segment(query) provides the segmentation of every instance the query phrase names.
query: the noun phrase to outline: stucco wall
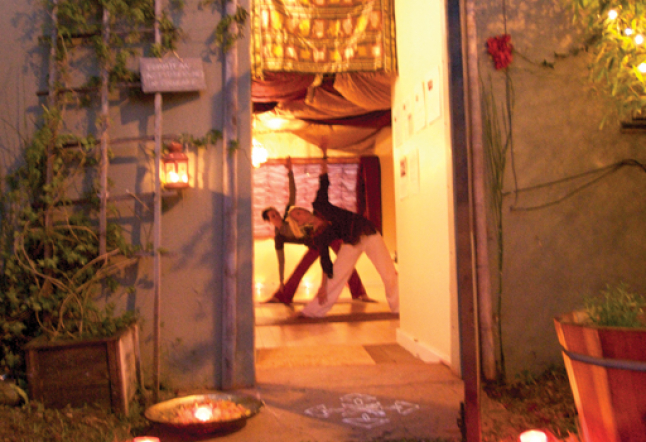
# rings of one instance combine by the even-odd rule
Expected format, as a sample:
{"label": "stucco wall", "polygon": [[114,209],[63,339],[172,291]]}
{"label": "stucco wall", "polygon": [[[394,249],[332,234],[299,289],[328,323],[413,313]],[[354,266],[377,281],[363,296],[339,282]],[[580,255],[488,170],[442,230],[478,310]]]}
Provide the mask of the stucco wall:
{"label": "stucco wall", "polygon": [[[646,250],[646,237],[643,224],[646,209],[643,171],[634,167],[624,167],[603,177],[603,168],[629,157],[644,163],[644,134],[622,134],[615,124],[598,129],[604,112],[602,99],[590,93],[587,80],[588,53],[581,52],[575,55],[570,51],[581,46],[568,14],[557,0],[513,1],[507,1],[506,27],[516,51],[510,70],[515,96],[512,118],[513,138],[513,156],[508,154],[505,175],[503,217],[502,322],[503,347],[508,375],[512,376],[524,370],[536,373],[553,363],[563,364],[552,320],[556,315],[582,306],[582,297],[623,281],[637,292],[643,292],[646,287],[641,264]],[[504,33],[502,3],[497,1],[480,1],[476,3],[480,54],[480,72],[486,83],[492,77],[495,97],[500,105],[504,96],[502,72],[495,72],[486,52],[486,38]],[[553,68],[541,66],[544,60],[554,64]],[[494,259],[491,274],[496,275]],[[566,57],[555,57],[556,52]]]}
{"label": "stucco wall", "polygon": [[[193,185],[179,196],[165,199],[162,218],[162,246],[168,253],[162,258],[161,281],[161,383],[169,387],[219,387],[221,380],[221,321],[223,245],[223,145],[219,143],[204,150],[189,149]],[[44,100],[36,97],[36,91],[45,89],[47,80],[47,47],[37,44],[48,19],[40,1],[22,1],[2,0],[0,23],[0,60],[0,98],[0,159],[5,170],[10,169],[19,156],[20,137],[33,134],[33,121],[38,120]],[[171,14],[172,21],[185,32],[176,52],[181,57],[195,57],[203,60],[207,89],[198,93],[163,94],[163,134],[187,133],[200,138],[212,129],[223,129],[222,63],[220,52],[214,49],[212,35],[220,16],[218,2],[212,7],[198,7],[198,0],[188,0],[182,11]],[[253,317],[252,287],[253,251],[251,235],[251,165],[249,161],[251,121],[250,96],[249,33],[245,32],[246,38],[239,42],[239,140],[242,151],[238,155],[238,285],[237,312],[238,326],[235,385],[248,386],[254,384]],[[141,193],[153,190],[151,143],[136,142],[113,146],[115,156],[108,175],[114,184],[110,195],[120,195],[126,192]],[[117,298],[118,308],[138,309],[143,318],[141,344],[145,378],[151,380],[153,308],[153,261],[152,257],[142,259],[126,276],[124,283],[135,285],[135,293]],[[110,96],[111,138],[137,137],[154,134],[154,109],[152,96],[133,98],[121,91]],[[152,212],[141,203],[118,203],[124,226],[131,232],[133,241],[144,245],[152,242]],[[70,115],[76,130],[94,126],[95,108]],[[241,0],[239,5],[249,8],[249,0]]]}

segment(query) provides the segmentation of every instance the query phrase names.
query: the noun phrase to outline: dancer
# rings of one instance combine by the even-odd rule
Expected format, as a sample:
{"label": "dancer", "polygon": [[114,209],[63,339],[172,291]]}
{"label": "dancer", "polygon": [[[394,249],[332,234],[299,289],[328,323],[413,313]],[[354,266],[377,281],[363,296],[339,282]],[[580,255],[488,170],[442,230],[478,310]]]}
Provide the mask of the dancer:
{"label": "dancer", "polygon": [[[280,282],[279,288],[270,299],[264,302],[291,304],[303,276],[320,255],[317,248],[309,246],[307,250],[285,284],[284,279],[285,260],[284,249],[284,243],[294,243],[307,245],[304,237],[298,238],[294,235],[286,219],[289,209],[294,205],[296,192],[295,183],[292,167],[291,157],[287,157],[286,163],[288,170],[289,192],[289,199],[283,217],[275,207],[267,207],[262,212],[262,219],[274,225],[275,229],[274,243],[277,256]],[[365,302],[376,302],[368,296],[357,272],[353,269],[348,284],[352,298]],[[330,246],[336,254],[341,246],[341,240],[330,242]]]}
{"label": "dancer", "polygon": [[[383,239],[372,222],[360,215],[330,204],[328,197],[329,180],[327,172],[327,152],[325,148],[322,172],[319,178],[319,189],[313,205],[314,213],[302,207],[293,207],[289,210],[288,219],[296,236],[300,234],[299,230],[311,225],[310,240],[320,253],[322,272],[322,281],[316,297],[305,306],[297,315],[303,317],[323,317],[337,301],[343,287],[361,254],[365,252],[377,270],[385,286],[386,298],[392,312],[399,313],[398,275]],[[343,243],[334,263],[331,262],[328,245],[339,238]]]}

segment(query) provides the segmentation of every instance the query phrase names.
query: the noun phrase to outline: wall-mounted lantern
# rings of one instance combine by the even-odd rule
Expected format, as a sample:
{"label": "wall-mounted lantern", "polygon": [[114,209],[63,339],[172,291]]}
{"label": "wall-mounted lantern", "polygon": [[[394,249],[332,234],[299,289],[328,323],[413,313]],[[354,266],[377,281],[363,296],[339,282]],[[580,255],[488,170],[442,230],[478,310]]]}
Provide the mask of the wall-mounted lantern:
{"label": "wall-mounted lantern", "polygon": [[168,147],[169,152],[162,157],[162,175],[161,179],[165,188],[170,189],[180,189],[189,187],[188,170],[188,159],[187,155],[183,153],[183,145],[177,142],[171,142]]}

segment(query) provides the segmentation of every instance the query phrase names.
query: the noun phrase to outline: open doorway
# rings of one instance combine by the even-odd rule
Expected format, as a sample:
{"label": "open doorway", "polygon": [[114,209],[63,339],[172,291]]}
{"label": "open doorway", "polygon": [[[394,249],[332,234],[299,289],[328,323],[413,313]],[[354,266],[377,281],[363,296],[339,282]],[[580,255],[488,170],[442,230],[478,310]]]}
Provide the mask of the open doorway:
{"label": "open doorway", "polygon": [[[442,3],[421,1],[396,3],[396,14],[391,10],[371,11],[362,27],[384,20],[393,25],[397,15],[397,53],[395,57],[394,33],[381,35],[382,41],[372,40],[372,46],[351,48],[338,54],[341,61],[344,56],[385,54],[397,59],[397,75],[383,65],[372,72],[351,69],[333,74],[329,71],[309,74],[295,70],[284,72],[269,69],[251,86],[254,103],[255,138],[270,151],[270,157],[280,157],[283,151],[299,150],[299,144],[286,134],[300,139],[304,158],[320,158],[321,152],[316,146],[327,143],[331,153],[358,157],[364,154],[377,155],[381,163],[384,238],[399,267],[400,317],[395,332],[396,342],[425,362],[443,362],[456,372],[460,371],[459,339],[453,197],[451,125],[448,107],[449,97],[445,11]],[[298,64],[296,58],[310,54],[307,50],[298,51],[300,40],[278,39],[270,41],[261,36],[254,38],[253,60],[261,53],[271,68]],[[268,31],[298,28],[292,18],[280,11],[268,10],[266,15],[260,14],[254,23],[265,23]],[[270,241],[263,251],[256,247],[256,283],[263,284],[258,271],[277,264],[263,264],[258,261],[264,256],[269,263],[276,262]],[[258,298],[271,296],[271,287],[256,285]],[[312,297],[318,285],[318,277],[313,275],[309,283]],[[359,263],[359,273],[369,278],[370,263],[363,269]],[[384,1],[361,3],[385,6],[394,4]],[[323,41],[327,31],[338,32],[338,28],[326,28],[323,22]],[[270,137],[283,138],[277,147],[272,144]],[[390,227],[386,226],[386,216],[392,217]],[[272,97],[271,90],[277,90],[281,93]],[[335,38],[328,41],[338,46]],[[382,127],[375,126],[387,119]],[[348,23],[356,26],[360,20]]]}

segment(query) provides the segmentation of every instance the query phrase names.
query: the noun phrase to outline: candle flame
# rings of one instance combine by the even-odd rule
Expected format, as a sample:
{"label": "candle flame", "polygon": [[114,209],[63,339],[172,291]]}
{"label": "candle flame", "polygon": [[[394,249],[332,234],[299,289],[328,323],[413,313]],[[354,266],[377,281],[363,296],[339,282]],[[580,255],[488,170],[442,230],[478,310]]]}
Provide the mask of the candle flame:
{"label": "candle flame", "polygon": [[205,406],[200,406],[195,410],[194,415],[197,419],[203,422],[210,421],[213,415],[213,410],[211,407]]}

